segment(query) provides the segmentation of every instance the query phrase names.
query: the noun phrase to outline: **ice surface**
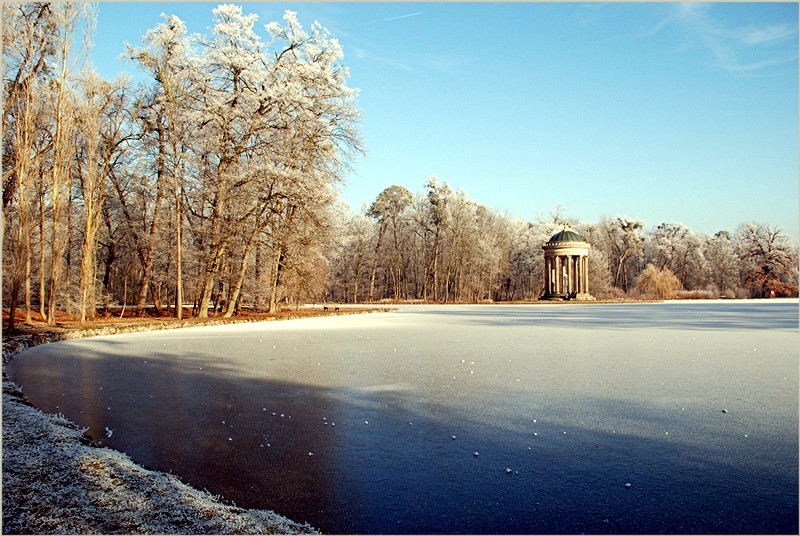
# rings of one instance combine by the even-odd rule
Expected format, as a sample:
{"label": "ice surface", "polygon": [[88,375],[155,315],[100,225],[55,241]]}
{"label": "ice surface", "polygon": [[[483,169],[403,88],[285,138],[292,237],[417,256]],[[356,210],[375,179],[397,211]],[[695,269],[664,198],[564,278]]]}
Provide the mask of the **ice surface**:
{"label": "ice surface", "polygon": [[583,304],[448,306],[401,306],[397,312],[202,328],[71,341],[30,349],[12,363],[11,374],[35,404],[75,420],[103,444],[122,450],[146,466],[174,472],[189,482],[247,506],[271,509],[329,532],[387,533],[797,532],[798,301],[741,300],[652,304]]}

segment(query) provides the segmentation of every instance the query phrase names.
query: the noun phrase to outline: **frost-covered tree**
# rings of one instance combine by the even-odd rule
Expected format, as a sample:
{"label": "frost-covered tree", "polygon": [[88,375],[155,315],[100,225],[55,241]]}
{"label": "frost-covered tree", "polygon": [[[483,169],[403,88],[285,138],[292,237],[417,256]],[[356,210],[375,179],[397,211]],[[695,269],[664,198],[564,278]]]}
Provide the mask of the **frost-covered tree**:
{"label": "frost-covered tree", "polygon": [[440,270],[444,233],[449,223],[448,202],[452,195],[452,191],[448,182],[440,183],[438,177],[431,175],[426,185],[426,197],[427,203],[419,215],[417,222],[423,235],[426,273],[423,288],[423,299],[431,299],[435,302],[439,300],[440,295],[439,282],[441,277]]}
{"label": "frost-covered tree", "polygon": [[363,214],[347,214],[346,210],[340,210],[346,215],[336,233],[337,241],[331,255],[332,259],[332,282],[330,296],[334,301],[349,301],[355,303],[367,299],[364,289],[368,289],[370,272],[375,265],[374,259],[377,239],[375,226],[370,218]]}
{"label": "frost-covered tree", "polygon": [[401,186],[393,185],[383,190],[368,209],[367,216],[375,220],[377,227],[377,234],[369,287],[369,300],[374,299],[374,289],[378,268],[378,259],[383,260],[383,269],[390,275],[393,296],[395,300],[400,299],[402,284],[404,277],[402,273],[402,259],[403,249],[401,245],[401,236],[402,228],[406,223],[403,218],[403,214],[411,205],[413,201],[413,194],[407,189]]}
{"label": "frost-covered tree", "polygon": [[[10,247],[4,258],[4,295],[8,297],[10,311],[8,329],[13,330],[20,291],[24,289],[26,323],[31,321],[31,305],[34,246],[33,239],[36,216],[35,205],[41,198],[41,178],[50,144],[44,128],[48,115],[39,96],[47,92],[58,34],[55,14],[48,3],[3,3],[2,9],[3,97],[2,127],[3,145],[2,161],[3,207],[4,215],[2,233],[4,244]],[[11,234],[6,233],[6,222],[11,223]],[[44,262],[44,255],[40,250],[40,262]],[[44,233],[43,224],[39,230]],[[43,217],[41,208],[38,213]]]}
{"label": "frost-covered tree", "polygon": [[702,252],[702,239],[690,229],[681,223],[664,222],[658,225],[649,234],[649,239],[646,243],[644,254],[648,262],[652,263],[659,269],[667,268],[675,274],[686,289],[699,289],[704,286],[705,262]]}
{"label": "frost-covered tree", "polygon": [[603,240],[598,244],[609,259],[613,280],[613,285],[626,291],[631,287],[633,280],[639,272],[644,246],[645,238],[643,234],[644,222],[637,218],[620,217],[616,218],[606,218],[598,224],[599,234]]}
{"label": "frost-covered tree", "polygon": [[705,241],[703,255],[706,262],[707,279],[717,292],[731,297],[735,296],[736,289],[740,286],[739,275],[739,261],[736,250],[736,245],[729,232],[724,230],[716,233],[712,237],[707,237]]}
{"label": "frost-covered tree", "polygon": [[613,281],[607,250],[604,246],[604,236],[602,227],[596,223],[589,223],[581,222],[574,225],[574,227],[580,236],[591,245],[588,257],[589,267],[589,290],[592,295],[598,298],[608,297],[613,296],[614,292]]}
{"label": "frost-covered tree", "polygon": [[[177,319],[181,319],[183,312],[183,201],[186,169],[191,163],[194,133],[199,130],[201,118],[196,105],[199,90],[202,86],[202,79],[199,72],[197,54],[194,48],[194,37],[187,35],[185,24],[178,17],[163,15],[164,21],[145,33],[141,48],[126,45],[126,55],[141,66],[152,78],[152,85],[143,100],[142,119],[149,126],[146,130],[156,141],[150,145],[155,168],[157,198],[154,209],[158,210],[160,198],[168,188],[172,191],[173,207],[173,230],[175,234],[175,307]],[[147,293],[155,237],[154,232],[149,234],[142,258],[143,272],[137,307],[142,313]],[[153,225],[158,223],[154,216]]]}
{"label": "frost-covered tree", "polygon": [[[207,221],[206,251],[198,309],[199,316],[206,316],[216,276],[233,236],[248,226],[259,225],[258,215],[277,214],[286,221],[294,221],[293,207],[301,206],[287,199],[305,195],[308,202],[317,196],[329,201],[341,166],[345,164],[347,151],[358,150],[358,137],[355,125],[358,115],[354,102],[355,92],[347,87],[348,72],[340,63],[343,56],[339,45],[319,24],[313,24],[311,34],[303,30],[294,12],[286,11],[283,25],[273,22],[265,26],[273,39],[267,46],[254,30],[257,15],[243,15],[241,8],[231,5],[222,5],[214,10],[215,24],[212,38],[201,41],[203,50],[202,67],[207,76],[202,92],[203,125],[202,132],[207,142],[203,149],[204,169],[200,176],[206,207],[203,216]],[[282,179],[279,183],[292,186],[289,192],[273,189],[275,175]],[[277,267],[286,249],[277,245],[273,252]],[[247,195],[254,188],[260,193]],[[259,182],[264,177],[268,184]]]}
{"label": "frost-covered tree", "polygon": [[128,98],[129,84],[123,78],[112,83],[103,81],[96,73],[88,71],[82,83],[83,93],[77,115],[78,132],[76,169],[83,214],[79,292],[79,319],[82,324],[88,316],[93,318],[96,310],[95,298],[97,251],[103,206],[107,196],[107,186],[113,168],[118,166],[130,137],[129,102]]}
{"label": "frost-covered tree", "polygon": [[47,290],[47,321],[50,326],[56,325],[56,312],[60,296],[64,288],[64,260],[70,258],[69,243],[69,206],[72,177],[71,169],[76,151],[77,104],[76,99],[76,75],[85,59],[90,35],[86,35],[82,46],[78,46],[81,29],[93,19],[94,13],[88,4],[59,3],[50,5],[53,15],[52,24],[56,26],[57,35],[54,41],[53,68],[54,74],[48,90],[43,96],[50,111],[51,165],[49,170],[47,186],[49,201],[50,224],[49,249],[50,256],[49,283]]}
{"label": "frost-covered tree", "polygon": [[798,248],[781,228],[753,222],[745,222],[738,227],[736,233],[737,248],[739,253],[742,282],[749,289],[752,297],[763,297],[772,295],[785,296],[796,296],[798,291]]}

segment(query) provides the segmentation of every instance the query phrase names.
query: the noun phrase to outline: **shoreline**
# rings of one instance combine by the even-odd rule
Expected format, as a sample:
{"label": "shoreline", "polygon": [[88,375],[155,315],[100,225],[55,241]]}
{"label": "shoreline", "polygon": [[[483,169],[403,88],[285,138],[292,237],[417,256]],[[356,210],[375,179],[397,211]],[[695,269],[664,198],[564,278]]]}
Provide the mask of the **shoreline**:
{"label": "shoreline", "polygon": [[3,509],[2,532],[9,534],[168,533],[181,534],[221,533],[229,534],[313,534],[318,532],[310,525],[297,523],[271,511],[239,508],[207,492],[192,488],[173,475],[145,469],[120,452],[94,446],[78,426],[59,415],[45,414],[28,403],[18,386],[4,379],[2,396],[3,414]]}
{"label": "shoreline", "polygon": [[[172,322],[155,319],[84,328],[26,326],[10,336],[3,332],[2,371],[2,532],[7,534],[88,533],[237,534],[319,534],[318,530],[308,524],[295,522],[270,510],[240,508],[225,499],[189,486],[172,474],[149,470],[135,463],[124,453],[96,446],[81,428],[61,415],[44,413],[27,401],[20,387],[6,376],[5,367],[14,357],[28,348],[57,341],[113,334],[296,318],[309,316],[289,314],[273,318],[233,319],[210,319],[202,323],[195,321]],[[334,314],[357,314],[370,311],[344,311]]]}

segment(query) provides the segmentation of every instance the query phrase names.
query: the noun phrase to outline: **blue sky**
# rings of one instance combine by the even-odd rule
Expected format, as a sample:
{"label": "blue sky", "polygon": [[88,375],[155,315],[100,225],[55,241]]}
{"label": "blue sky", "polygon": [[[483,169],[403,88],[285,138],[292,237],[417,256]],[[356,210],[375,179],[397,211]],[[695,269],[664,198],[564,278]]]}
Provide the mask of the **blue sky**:
{"label": "blue sky", "polygon": [[[698,232],[711,233],[751,220],[780,226],[794,238],[798,238],[798,3],[244,3],[245,11],[260,14],[259,29],[291,8],[307,28],[317,19],[342,43],[353,86],[360,89],[359,106],[363,113],[362,131],[368,155],[357,159],[342,188],[342,198],[357,210],[373,201],[384,188],[397,183],[417,193],[432,174],[465,191],[474,201],[530,221],[561,204],[567,216],[594,222],[604,216],[640,216],[649,227],[666,221],[681,222]],[[216,3],[100,3],[94,58],[99,71],[107,78],[134,67],[116,59],[126,41],[137,45],[143,32],[160,22],[160,12],[177,14],[193,32],[208,32]]]}

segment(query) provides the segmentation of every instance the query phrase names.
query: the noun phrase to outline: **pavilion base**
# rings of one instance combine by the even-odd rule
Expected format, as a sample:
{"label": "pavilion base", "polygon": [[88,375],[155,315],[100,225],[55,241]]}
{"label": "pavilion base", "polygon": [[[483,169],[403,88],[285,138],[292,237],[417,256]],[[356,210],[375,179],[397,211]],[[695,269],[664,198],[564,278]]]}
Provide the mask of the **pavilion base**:
{"label": "pavilion base", "polygon": [[546,293],[538,299],[546,301],[566,301],[570,300],[583,301],[592,301],[596,299],[589,293]]}

